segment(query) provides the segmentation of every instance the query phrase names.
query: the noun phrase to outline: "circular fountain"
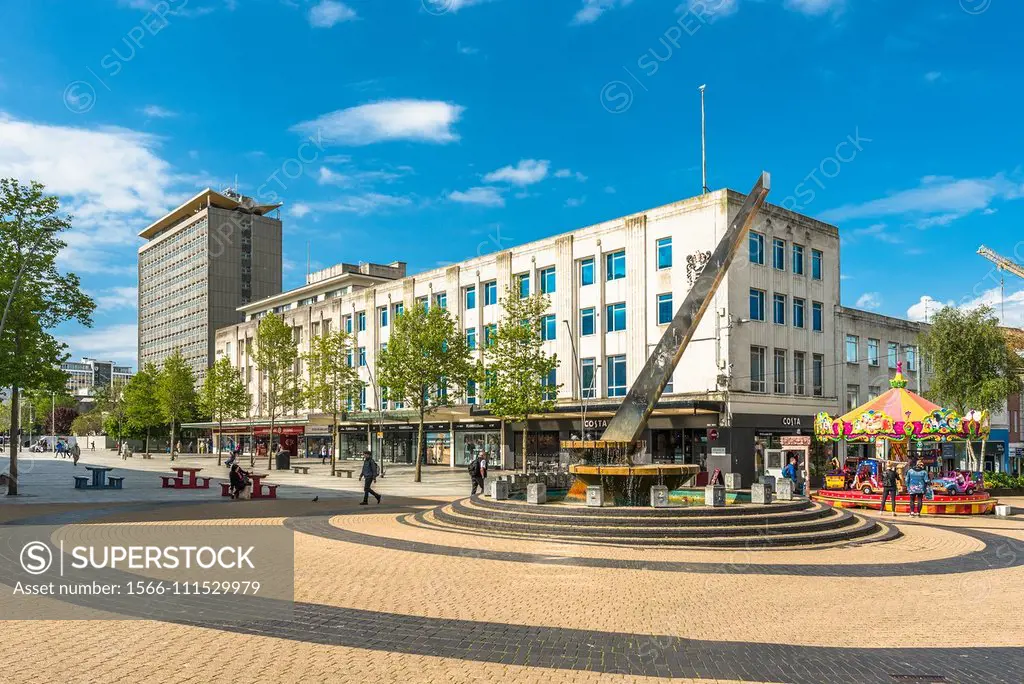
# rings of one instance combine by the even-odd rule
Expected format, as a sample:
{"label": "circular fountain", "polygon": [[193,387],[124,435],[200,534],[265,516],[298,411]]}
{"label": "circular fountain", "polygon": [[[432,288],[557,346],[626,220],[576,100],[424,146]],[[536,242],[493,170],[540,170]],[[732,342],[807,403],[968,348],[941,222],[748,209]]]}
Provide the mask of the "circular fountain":
{"label": "circular fountain", "polygon": [[618,506],[645,506],[650,504],[650,490],[652,486],[665,485],[670,491],[679,489],[699,472],[699,466],[692,464],[632,464],[632,456],[643,449],[644,442],[619,442],[603,440],[571,440],[561,442],[562,450],[569,452],[572,462],[568,471],[576,478],[566,497],[570,500],[582,501],[586,499],[587,486],[602,486],[605,501]]}

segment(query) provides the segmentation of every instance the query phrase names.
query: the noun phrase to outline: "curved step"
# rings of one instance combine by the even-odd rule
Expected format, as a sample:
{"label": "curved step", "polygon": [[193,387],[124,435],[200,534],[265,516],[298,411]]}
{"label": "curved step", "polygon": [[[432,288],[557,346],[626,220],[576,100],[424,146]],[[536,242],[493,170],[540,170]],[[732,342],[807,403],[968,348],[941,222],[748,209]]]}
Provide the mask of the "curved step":
{"label": "curved step", "polygon": [[729,505],[718,508],[698,506],[663,508],[639,507],[589,507],[582,505],[553,503],[540,506],[514,501],[495,501],[489,498],[473,496],[472,503],[482,508],[539,515],[557,515],[578,516],[582,514],[588,518],[601,517],[617,517],[625,515],[640,518],[726,516],[741,516],[802,510],[819,504],[803,498],[788,502],[779,502],[766,505],[753,504]]}

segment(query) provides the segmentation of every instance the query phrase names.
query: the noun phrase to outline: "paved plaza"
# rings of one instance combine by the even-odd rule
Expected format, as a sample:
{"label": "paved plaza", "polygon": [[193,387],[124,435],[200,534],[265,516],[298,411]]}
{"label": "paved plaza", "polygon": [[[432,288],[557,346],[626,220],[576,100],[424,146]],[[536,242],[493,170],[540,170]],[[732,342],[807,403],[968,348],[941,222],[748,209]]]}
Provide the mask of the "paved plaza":
{"label": "paved plaza", "polygon": [[[447,528],[433,516],[440,507],[468,495],[468,478],[462,469],[425,469],[424,483],[413,483],[410,468],[394,467],[377,483],[384,502],[362,507],[358,480],[332,477],[316,458],[308,476],[273,471],[268,481],[281,484],[277,500],[230,501],[219,496],[219,486],[206,491],[161,489],[158,474],[168,473],[167,455],[122,461],[114,453],[84,453],[81,464],[113,465],[125,479],[124,490],[74,491],[72,461],[34,454],[22,461],[22,497],[0,501],[0,538],[29,524],[71,526],[97,538],[125,533],[126,525],[235,526],[249,536],[260,526],[282,527],[294,533],[294,607],[267,601],[251,620],[223,620],[199,610],[152,619],[127,607],[101,620],[5,620],[0,628],[1,682],[468,682],[472,681],[585,682],[1021,682],[1024,669],[1024,619],[1018,606],[1024,579],[1024,517],[895,518],[899,538],[875,543],[850,543],[774,551],[637,548],[502,536]],[[215,456],[181,459],[220,480]],[[13,552],[5,542],[0,547],[5,564]]]}

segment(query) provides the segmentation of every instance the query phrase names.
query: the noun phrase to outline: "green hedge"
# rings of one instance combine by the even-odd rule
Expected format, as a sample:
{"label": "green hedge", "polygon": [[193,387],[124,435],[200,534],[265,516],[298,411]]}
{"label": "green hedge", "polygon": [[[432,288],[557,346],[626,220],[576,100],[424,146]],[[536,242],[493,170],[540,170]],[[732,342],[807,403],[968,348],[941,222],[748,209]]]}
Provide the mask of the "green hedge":
{"label": "green hedge", "polygon": [[986,489],[1024,489],[1024,476],[1016,477],[1003,472],[994,473],[988,472],[984,472],[984,482]]}

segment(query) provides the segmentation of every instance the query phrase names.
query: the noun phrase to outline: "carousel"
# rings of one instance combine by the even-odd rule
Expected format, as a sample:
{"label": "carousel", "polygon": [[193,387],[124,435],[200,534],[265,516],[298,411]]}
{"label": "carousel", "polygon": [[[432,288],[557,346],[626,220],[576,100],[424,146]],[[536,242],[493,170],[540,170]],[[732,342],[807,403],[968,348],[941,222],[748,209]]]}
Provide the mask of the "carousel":
{"label": "carousel", "polygon": [[930,484],[923,505],[923,514],[980,514],[992,512],[997,502],[985,491],[981,474],[968,471],[940,471],[941,460],[911,453],[911,444],[922,445],[983,440],[988,435],[990,427],[988,411],[969,411],[964,417],[950,409],[943,408],[906,389],[907,382],[902,376],[902,363],[898,363],[896,375],[890,382],[890,390],[841,416],[834,417],[825,412],[817,414],[814,425],[815,439],[825,442],[875,445],[875,456],[866,458],[848,457],[842,465],[833,457],[831,471],[826,475],[825,486],[813,498],[836,507],[881,508],[882,475],[889,463],[894,464],[900,476],[900,488],[897,498],[897,512],[908,513],[910,497],[905,490],[905,473],[912,459],[921,459],[929,473]]}

